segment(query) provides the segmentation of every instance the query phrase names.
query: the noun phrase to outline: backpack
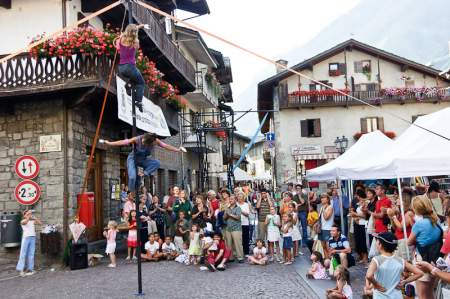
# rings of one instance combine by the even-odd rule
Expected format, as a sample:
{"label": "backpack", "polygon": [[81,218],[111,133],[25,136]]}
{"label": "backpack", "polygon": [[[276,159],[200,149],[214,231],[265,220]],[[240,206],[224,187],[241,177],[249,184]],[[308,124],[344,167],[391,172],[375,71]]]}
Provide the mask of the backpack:
{"label": "backpack", "polygon": [[429,262],[436,262],[437,259],[442,256],[441,252],[440,251],[443,245],[443,231],[439,224],[436,224],[440,231],[440,235],[437,241],[425,246],[421,246],[417,245],[417,248],[421,256],[423,261]]}

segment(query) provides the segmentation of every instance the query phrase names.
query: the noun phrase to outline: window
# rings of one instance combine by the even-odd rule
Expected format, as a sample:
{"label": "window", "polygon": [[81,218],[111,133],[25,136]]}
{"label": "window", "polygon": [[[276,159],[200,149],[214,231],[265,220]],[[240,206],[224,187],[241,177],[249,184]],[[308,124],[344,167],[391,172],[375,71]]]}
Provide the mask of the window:
{"label": "window", "polygon": [[384,131],[384,119],[381,117],[369,117],[365,118],[361,118],[361,132],[363,133],[367,133],[372,132],[377,130]]}
{"label": "window", "polygon": [[360,91],[378,91],[379,89],[379,85],[376,83],[370,83],[368,84],[355,84],[355,91],[359,92]]}
{"label": "window", "polygon": [[371,61],[369,60],[364,60],[360,61],[355,61],[354,64],[354,69],[355,73],[371,73]]}
{"label": "window", "polygon": [[408,80],[409,79],[405,80],[405,87],[407,87],[407,88],[411,87],[411,88],[415,86],[415,81],[410,79]]}
{"label": "window", "polygon": [[338,76],[342,75],[346,73],[346,67],[345,63],[330,63],[329,66],[329,76]]}
{"label": "window", "polygon": [[301,137],[321,137],[321,126],[320,119],[308,119],[304,120],[301,120]]}

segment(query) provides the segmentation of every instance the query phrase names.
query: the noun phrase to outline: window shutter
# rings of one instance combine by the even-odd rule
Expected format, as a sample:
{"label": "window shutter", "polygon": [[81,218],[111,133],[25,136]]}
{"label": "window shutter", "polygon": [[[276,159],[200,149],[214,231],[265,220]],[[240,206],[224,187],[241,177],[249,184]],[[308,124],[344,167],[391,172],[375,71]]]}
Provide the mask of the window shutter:
{"label": "window shutter", "polygon": [[315,119],[314,122],[314,136],[317,137],[321,137],[321,126],[320,119]]}
{"label": "window shutter", "polygon": [[301,137],[309,137],[308,134],[308,127],[307,120],[302,120],[300,121],[301,131]]}
{"label": "window shutter", "polygon": [[340,73],[342,74],[346,74],[346,64],[344,63],[339,63],[339,67],[338,68]]}
{"label": "window shutter", "polygon": [[367,133],[367,120],[366,118],[362,118],[360,119],[361,127],[361,133]]}
{"label": "window shutter", "polygon": [[377,129],[381,131],[384,131],[384,121],[383,117],[377,117]]}

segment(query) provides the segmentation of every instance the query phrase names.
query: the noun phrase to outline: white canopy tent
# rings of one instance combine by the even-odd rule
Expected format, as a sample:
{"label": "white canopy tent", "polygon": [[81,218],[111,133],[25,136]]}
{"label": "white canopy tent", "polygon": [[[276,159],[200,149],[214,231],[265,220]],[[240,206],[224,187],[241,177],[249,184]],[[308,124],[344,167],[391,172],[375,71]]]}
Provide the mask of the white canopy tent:
{"label": "white canopy tent", "polygon": [[267,180],[271,180],[272,178],[271,174],[268,172],[264,172],[263,174],[255,176],[254,179],[254,180],[258,180],[262,181]]}
{"label": "white canopy tent", "polygon": [[367,155],[365,160],[360,163],[353,163],[342,172],[343,177],[350,179],[369,179],[378,178],[382,179],[393,178],[399,178],[421,176],[427,176],[446,175],[450,174],[450,108],[446,108],[428,115],[419,117],[397,140],[395,140],[391,149],[380,151],[374,155]]}
{"label": "white canopy tent", "polygon": [[338,179],[349,179],[343,176],[343,170],[354,167],[362,163],[374,155],[380,152],[389,151],[393,145],[393,141],[387,137],[380,131],[375,131],[370,133],[362,135],[358,141],[344,153],[336,159],[320,167],[307,171],[307,179],[310,181],[330,181]]}
{"label": "white canopy tent", "polygon": [[[236,181],[253,181],[254,178],[246,172],[240,168],[238,166],[234,171],[234,176]],[[221,177],[223,181],[226,181],[227,179],[227,174],[225,173],[226,174],[221,174]]]}

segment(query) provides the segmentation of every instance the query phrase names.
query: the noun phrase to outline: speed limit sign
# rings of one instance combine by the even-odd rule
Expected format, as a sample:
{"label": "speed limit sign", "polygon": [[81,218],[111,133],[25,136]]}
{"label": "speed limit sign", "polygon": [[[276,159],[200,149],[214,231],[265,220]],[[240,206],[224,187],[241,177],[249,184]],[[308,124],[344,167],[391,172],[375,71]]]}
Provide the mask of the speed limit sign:
{"label": "speed limit sign", "polygon": [[35,203],[39,200],[41,193],[40,187],[39,186],[36,182],[29,180],[24,180],[17,185],[15,189],[15,195],[16,199],[20,204],[27,205],[31,205]]}

